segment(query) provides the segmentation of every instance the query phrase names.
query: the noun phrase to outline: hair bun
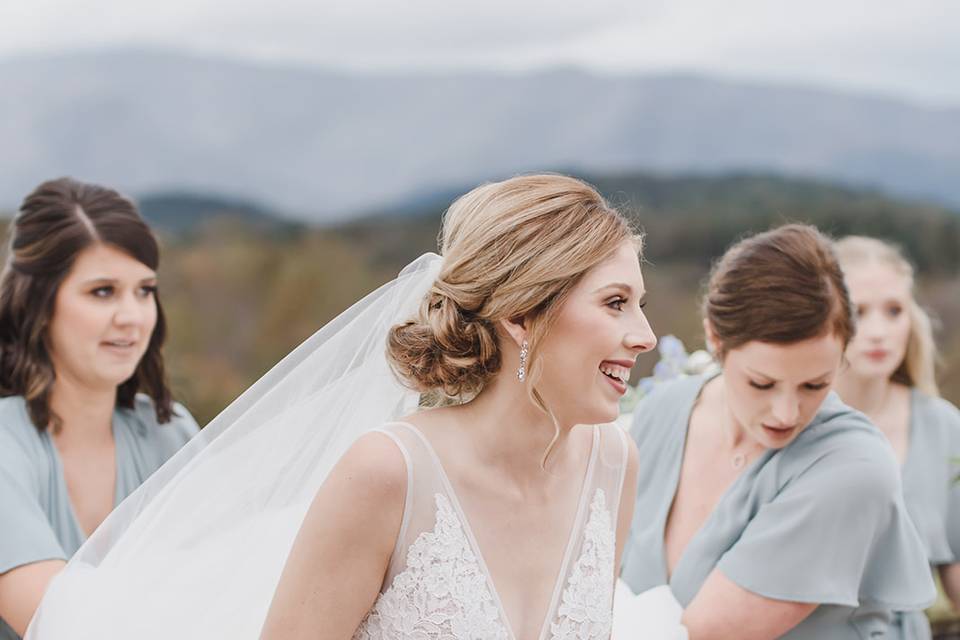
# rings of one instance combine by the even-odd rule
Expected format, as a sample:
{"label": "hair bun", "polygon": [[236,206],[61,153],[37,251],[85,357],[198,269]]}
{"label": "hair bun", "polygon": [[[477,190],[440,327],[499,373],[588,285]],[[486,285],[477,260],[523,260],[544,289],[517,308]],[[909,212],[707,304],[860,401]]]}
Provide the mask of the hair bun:
{"label": "hair bun", "polygon": [[393,327],[388,337],[387,355],[392,369],[406,385],[422,393],[438,390],[451,397],[476,394],[500,368],[500,354],[495,332],[491,323],[463,310],[455,300],[435,289],[425,299],[415,319]]}

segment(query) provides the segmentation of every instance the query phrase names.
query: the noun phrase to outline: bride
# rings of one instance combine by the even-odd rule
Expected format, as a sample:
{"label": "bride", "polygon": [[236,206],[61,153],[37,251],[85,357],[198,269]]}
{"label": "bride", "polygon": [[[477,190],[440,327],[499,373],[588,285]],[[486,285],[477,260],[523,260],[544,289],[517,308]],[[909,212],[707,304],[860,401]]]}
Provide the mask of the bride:
{"label": "bride", "polygon": [[[637,468],[635,447],[612,422],[636,355],[654,347],[655,339],[643,313],[644,286],[638,256],[640,241],[623,217],[586,184],[565,176],[535,174],[481,186],[457,200],[444,217],[441,258],[426,256],[322,329],[230,406],[108,519],[51,587],[27,636],[34,639],[73,638],[309,638],[606,638],[610,635],[614,581],[632,512]],[[433,408],[416,409],[420,397]]]}

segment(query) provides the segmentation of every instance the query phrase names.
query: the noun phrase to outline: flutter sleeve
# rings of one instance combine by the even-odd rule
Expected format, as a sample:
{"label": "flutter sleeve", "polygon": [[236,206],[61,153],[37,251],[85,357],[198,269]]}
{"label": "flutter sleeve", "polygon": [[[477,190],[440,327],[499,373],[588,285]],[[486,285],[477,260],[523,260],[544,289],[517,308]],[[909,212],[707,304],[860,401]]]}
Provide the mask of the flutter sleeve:
{"label": "flutter sleeve", "polygon": [[760,506],[736,543],[722,557],[717,565],[724,575],[747,590],[772,599],[854,607],[871,602],[895,610],[913,610],[930,604],[935,594],[924,550],[903,504],[899,475],[893,453],[868,441],[857,447],[848,446],[809,452],[809,466],[786,482],[774,497]]}
{"label": "flutter sleeve", "polygon": [[173,403],[171,420],[163,424],[157,423],[153,401],[145,395],[141,394],[137,396],[134,413],[126,415],[133,416],[131,431],[136,434],[134,447],[138,450],[138,454],[143,456],[149,461],[146,465],[146,474],[139,480],[138,484],[144,480],[185,445],[189,440],[199,432],[198,424],[186,407],[178,403]]}
{"label": "flutter sleeve", "polygon": [[37,470],[32,467],[30,458],[24,448],[7,433],[0,431],[0,573],[4,573],[20,566],[45,560],[66,559],[66,555],[59,542],[39,499],[39,487],[37,483]]}
{"label": "flutter sleeve", "polygon": [[941,427],[947,434],[947,440],[950,444],[948,453],[950,457],[948,462],[950,471],[949,484],[947,493],[946,533],[949,546],[955,562],[960,560],[960,411],[955,406],[944,400],[939,400],[936,404],[937,419]]}

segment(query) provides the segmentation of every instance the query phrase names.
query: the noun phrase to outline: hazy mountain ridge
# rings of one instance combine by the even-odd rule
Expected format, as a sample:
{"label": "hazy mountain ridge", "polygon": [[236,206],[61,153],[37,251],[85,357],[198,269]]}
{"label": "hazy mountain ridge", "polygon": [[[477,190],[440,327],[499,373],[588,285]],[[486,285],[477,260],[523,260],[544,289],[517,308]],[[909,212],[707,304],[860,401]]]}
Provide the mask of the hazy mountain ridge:
{"label": "hazy mountain ridge", "polygon": [[821,90],[729,82],[689,76],[595,76],[571,70],[519,75],[472,74],[353,75],[303,68],[272,67],[156,53],[116,52],[0,61],[0,146],[0,203],[11,207],[40,179],[68,173],[140,193],[171,189],[227,193],[275,204],[292,216],[320,220],[373,210],[455,184],[470,184],[520,171],[567,168],[590,173],[631,170],[721,172],[736,170],[774,171],[877,186],[887,191],[960,204],[960,108],[933,109],[884,98],[839,94]]}
{"label": "hazy mountain ridge", "polygon": [[226,219],[242,223],[248,227],[268,233],[293,233],[304,225],[274,215],[266,206],[241,199],[214,195],[173,191],[142,195],[136,199],[140,211],[149,224],[165,232],[176,234],[193,233],[205,225]]}

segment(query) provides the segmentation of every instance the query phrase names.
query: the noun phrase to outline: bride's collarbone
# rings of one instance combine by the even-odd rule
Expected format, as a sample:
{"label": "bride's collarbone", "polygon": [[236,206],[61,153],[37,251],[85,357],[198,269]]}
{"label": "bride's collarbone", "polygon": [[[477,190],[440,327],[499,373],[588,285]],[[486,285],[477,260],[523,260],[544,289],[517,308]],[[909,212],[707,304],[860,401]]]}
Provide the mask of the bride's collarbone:
{"label": "bride's collarbone", "polygon": [[522,486],[499,469],[473,466],[466,462],[461,466],[454,466],[451,472],[451,484],[469,519],[477,521],[477,527],[490,526],[495,529],[538,528],[546,523],[550,526],[558,525],[565,518],[571,518],[581,486],[580,478],[573,482],[573,478],[547,477]]}
{"label": "bride's collarbone", "polygon": [[460,486],[478,485],[493,491],[501,491],[515,496],[547,494],[558,485],[564,485],[571,477],[582,481],[592,442],[592,429],[585,427],[574,430],[561,449],[554,448],[546,465],[541,464],[547,449],[531,451],[514,462],[509,459],[513,451],[504,452],[502,457],[476,441],[476,436],[455,406],[420,411],[402,420],[417,429],[428,442],[451,481]]}

